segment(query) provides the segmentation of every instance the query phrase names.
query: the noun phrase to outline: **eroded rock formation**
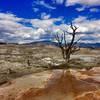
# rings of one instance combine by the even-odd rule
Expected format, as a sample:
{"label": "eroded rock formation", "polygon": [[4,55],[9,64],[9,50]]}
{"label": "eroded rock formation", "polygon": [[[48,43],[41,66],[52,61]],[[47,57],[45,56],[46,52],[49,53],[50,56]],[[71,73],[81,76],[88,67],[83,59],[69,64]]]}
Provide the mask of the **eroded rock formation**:
{"label": "eroded rock formation", "polygon": [[[47,71],[31,75],[30,75],[16,79],[10,82],[10,84],[6,84],[0,87],[0,100],[100,100],[100,88],[99,79],[94,78],[94,74],[92,75],[93,70],[92,72],[91,70],[91,76],[87,75],[88,71],[84,71],[70,70],[50,70],[52,71]],[[96,75],[95,76],[96,78]]]}

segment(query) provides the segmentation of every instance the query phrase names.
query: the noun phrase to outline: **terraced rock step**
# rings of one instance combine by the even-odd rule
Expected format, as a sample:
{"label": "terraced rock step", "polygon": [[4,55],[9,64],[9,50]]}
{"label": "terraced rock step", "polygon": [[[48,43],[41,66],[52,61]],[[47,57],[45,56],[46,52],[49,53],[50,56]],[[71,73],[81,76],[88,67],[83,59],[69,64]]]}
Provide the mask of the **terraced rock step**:
{"label": "terraced rock step", "polygon": [[[96,77],[96,73],[94,76],[94,72],[95,74],[97,69],[98,70],[98,68],[94,70],[89,71],[77,70],[69,69],[71,70],[50,70],[42,72],[29,75],[28,75],[15,79],[8,83],[1,86],[0,89],[0,100],[100,100],[100,79]],[[99,72],[97,73],[100,74]],[[89,73],[91,74],[88,74]],[[98,77],[98,75],[97,76]]]}

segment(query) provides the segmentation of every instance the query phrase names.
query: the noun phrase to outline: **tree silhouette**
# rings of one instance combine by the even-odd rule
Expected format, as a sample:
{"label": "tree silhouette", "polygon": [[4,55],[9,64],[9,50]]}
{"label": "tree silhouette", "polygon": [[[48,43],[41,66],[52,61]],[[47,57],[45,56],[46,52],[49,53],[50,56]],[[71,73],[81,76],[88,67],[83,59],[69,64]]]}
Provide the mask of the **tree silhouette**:
{"label": "tree silhouette", "polygon": [[[71,23],[70,28],[72,32],[65,31],[61,31],[63,32],[59,34],[58,32],[55,36],[55,38],[57,42],[59,47],[60,47],[62,54],[63,58],[67,61],[65,62],[69,62],[70,58],[70,55],[74,53],[79,50],[79,46],[77,46],[77,44],[80,39],[76,40],[76,35],[78,34],[77,30],[78,28]],[[71,37],[71,41],[68,42],[66,36],[67,38],[68,33]]]}

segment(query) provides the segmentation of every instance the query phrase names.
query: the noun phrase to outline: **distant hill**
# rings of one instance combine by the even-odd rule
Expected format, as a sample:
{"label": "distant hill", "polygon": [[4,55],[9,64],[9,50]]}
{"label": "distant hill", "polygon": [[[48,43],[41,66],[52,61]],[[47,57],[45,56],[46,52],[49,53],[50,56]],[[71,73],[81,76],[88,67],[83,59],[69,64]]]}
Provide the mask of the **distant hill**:
{"label": "distant hill", "polygon": [[100,48],[100,43],[80,43],[79,46],[85,48]]}
{"label": "distant hill", "polygon": [[8,44],[5,42],[0,42],[0,45],[4,44]]}
{"label": "distant hill", "polygon": [[[45,40],[41,41],[36,41],[29,43],[24,43],[24,45],[34,45],[32,46],[41,45],[49,45],[58,46],[58,43],[56,42],[54,42],[50,40]],[[86,48],[100,48],[100,43],[79,43],[78,45],[81,47]],[[18,43],[10,43],[0,42],[1,46],[3,44],[14,44],[18,45]]]}
{"label": "distant hill", "polygon": [[[47,45],[51,45],[58,46],[58,43],[48,40],[44,40],[46,41],[39,41],[28,43],[26,44],[37,45],[42,44]],[[78,45],[81,47],[86,48],[100,48],[100,43],[79,43]]]}
{"label": "distant hill", "polygon": [[27,44],[36,45],[49,45],[58,46],[58,43],[48,40],[44,40],[46,41],[37,41],[29,43],[25,43]]}

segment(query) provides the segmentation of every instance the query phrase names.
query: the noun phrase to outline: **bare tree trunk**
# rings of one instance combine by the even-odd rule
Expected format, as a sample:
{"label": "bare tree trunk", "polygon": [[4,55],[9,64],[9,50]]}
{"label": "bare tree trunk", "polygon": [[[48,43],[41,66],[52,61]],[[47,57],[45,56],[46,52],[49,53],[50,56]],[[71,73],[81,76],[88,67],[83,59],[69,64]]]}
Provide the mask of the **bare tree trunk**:
{"label": "bare tree trunk", "polygon": [[63,48],[61,49],[62,53],[63,59],[65,59],[65,53]]}
{"label": "bare tree trunk", "polygon": [[[58,34],[56,35],[56,39],[58,43],[62,53],[62,55],[66,62],[67,64],[70,60],[70,57],[72,53],[76,52],[76,51],[80,49],[77,49],[77,45],[76,47],[77,41],[75,43],[76,32],[77,34],[76,29],[77,31],[77,27],[72,25],[72,23],[70,27],[72,31],[72,33],[70,33],[66,31],[63,31],[60,35]],[[70,44],[69,41],[67,44],[67,42],[66,38],[67,40],[66,36],[67,36],[66,32],[68,33],[72,36]]]}

